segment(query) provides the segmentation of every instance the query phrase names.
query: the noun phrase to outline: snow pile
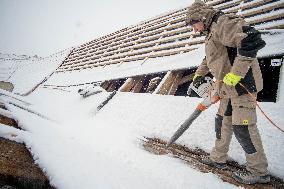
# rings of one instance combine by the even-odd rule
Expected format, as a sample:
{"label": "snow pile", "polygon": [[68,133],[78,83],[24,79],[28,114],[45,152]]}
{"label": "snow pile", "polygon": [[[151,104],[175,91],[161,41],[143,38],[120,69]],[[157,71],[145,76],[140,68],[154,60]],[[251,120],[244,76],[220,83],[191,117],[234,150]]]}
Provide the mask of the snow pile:
{"label": "snow pile", "polygon": [[[119,93],[99,112],[94,116],[93,112],[101,101],[107,97],[108,93],[101,93],[84,99],[76,93],[68,93],[60,91],[44,89],[40,89],[27,98],[35,104],[31,108],[56,121],[50,121],[24,111],[13,106],[8,107],[18,117],[20,126],[25,130],[22,134],[18,132],[8,131],[2,128],[0,133],[7,132],[3,135],[12,139],[11,135],[15,134],[19,140],[22,139],[32,152],[36,161],[48,176],[52,184],[58,188],[63,189],[80,188],[84,189],[93,188],[121,188],[125,189],[140,188],[166,189],[179,188],[237,188],[222,181],[215,175],[211,173],[205,174],[191,168],[179,160],[165,156],[154,155],[142,149],[140,139],[144,134],[153,135],[164,128],[163,135],[167,134],[184,118],[185,114],[176,117],[170,116],[169,108],[175,107],[184,102],[185,98],[177,99],[178,104],[174,104],[174,97],[166,96],[162,97],[153,95]],[[183,106],[178,113],[189,107]],[[166,114],[167,118],[160,119]],[[168,102],[167,107],[163,105]]]}
{"label": "snow pile", "polygon": [[15,141],[19,143],[23,143],[24,141],[28,141],[24,139],[25,136],[29,134],[28,133],[24,131],[8,126],[5,125],[0,123],[0,136],[7,139]]}
{"label": "snow pile", "polygon": [[[23,140],[30,149],[36,161],[49,177],[52,184],[60,189],[85,188],[151,188],[155,189],[174,188],[234,188],[236,187],[223,182],[211,173],[205,174],[193,169],[188,165],[179,160],[166,156],[159,156],[151,154],[142,148],[140,139],[144,136],[151,137],[157,137],[167,140],[180,125],[192,112],[200,100],[197,98],[127,93],[117,93],[109,103],[99,111],[95,113],[97,107],[110,93],[103,92],[83,99],[77,92],[76,88],[70,92],[40,88],[26,98],[26,100],[33,103],[28,107],[46,116],[49,120],[24,111],[11,105],[7,106],[18,119],[21,127],[25,130],[22,134],[18,132],[8,131],[3,135],[12,139],[14,133],[19,141]],[[208,152],[213,148],[215,138],[214,125],[214,116],[217,110],[216,104],[201,115],[177,142],[193,148],[198,147]],[[269,124],[258,111],[259,127],[269,163],[269,170],[272,174],[284,179],[284,165],[282,161],[284,154],[283,146],[284,142],[283,134]],[[284,108],[276,103],[262,103],[263,108],[271,115],[272,119],[282,126],[284,122],[284,118],[275,112],[283,112]],[[241,163],[245,162],[244,153],[234,136],[228,153],[231,158]]]}
{"label": "snow pile", "polygon": [[47,77],[55,71],[56,69],[62,62],[70,52],[70,49],[65,50],[45,58],[36,58],[34,57],[22,59],[13,59],[15,58],[8,59],[4,58],[0,60],[1,74],[0,80],[2,81],[11,82],[14,86],[14,92],[19,94],[24,95],[28,93],[36,86],[40,83]]}

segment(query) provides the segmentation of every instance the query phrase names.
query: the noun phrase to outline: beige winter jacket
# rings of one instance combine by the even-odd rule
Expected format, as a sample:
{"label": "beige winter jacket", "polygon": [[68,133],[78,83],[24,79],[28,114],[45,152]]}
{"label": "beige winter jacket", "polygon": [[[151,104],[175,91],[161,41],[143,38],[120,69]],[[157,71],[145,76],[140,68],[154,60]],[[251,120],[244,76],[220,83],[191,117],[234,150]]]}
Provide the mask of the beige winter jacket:
{"label": "beige winter jacket", "polygon": [[[203,76],[210,72],[215,77],[217,81],[216,83],[219,94],[222,98],[229,98],[242,95],[248,93],[240,85],[236,85],[236,87],[226,85],[221,82],[227,73],[231,72],[242,77],[240,82],[251,92],[257,92],[263,89],[263,81],[261,71],[256,56],[257,50],[261,48],[265,45],[265,42],[261,40],[259,32],[247,24],[244,19],[218,12],[202,2],[196,1],[189,9],[188,15],[187,19],[198,19],[204,23],[207,31],[207,35],[205,41],[205,50],[206,56],[201,64],[197,69],[196,73]],[[205,6],[205,10],[201,8]]]}

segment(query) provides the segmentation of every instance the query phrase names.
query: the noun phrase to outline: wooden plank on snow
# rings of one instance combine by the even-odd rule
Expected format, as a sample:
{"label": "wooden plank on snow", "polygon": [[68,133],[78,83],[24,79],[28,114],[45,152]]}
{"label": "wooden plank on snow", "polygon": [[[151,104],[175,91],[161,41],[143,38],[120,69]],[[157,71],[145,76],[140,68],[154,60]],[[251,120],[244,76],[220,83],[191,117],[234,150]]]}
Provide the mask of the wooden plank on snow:
{"label": "wooden plank on snow", "polygon": [[240,16],[245,17],[251,16],[259,14],[265,13],[269,11],[273,10],[277,8],[284,8],[284,2],[279,2],[279,4],[275,4],[264,8],[262,8],[255,10],[251,11],[247,11],[243,13],[240,14]]}
{"label": "wooden plank on snow", "polygon": [[284,12],[282,13],[273,15],[257,19],[249,21],[247,22],[250,24],[256,24],[260,23],[274,20],[280,18],[284,17]]}
{"label": "wooden plank on snow", "polygon": [[261,1],[253,1],[246,3],[244,3],[234,7],[226,9],[226,10],[223,11],[226,13],[235,13],[239,11],[237,10],[252,9],[256,7],[258,7],[262,5],[263,5],[272,1],[275,1],[273,0],[263,0]]}
{"label": "wooden plank on snow", "polygon": [[263,29],[268,29],[266,30],[271,29],[284,29],[284,24],[278,24],[280,25],[275,25],[271,26],[263,27]]}
{"label": "wooden plank on snow", "polygon": [[206,2],[206,4],[210,5],[211,6],[215,6],[223,3],[227,1],[225,0],[214,0]]}
{"label": "wooden plank on snow", "polygon": [[239,0],[237,1],[233,1],[226,3],[222,4],[221,6],[221,3],[219,7],[219,4],[217,7],[213,7],[220,10],[226,9],[237,6],[244,0]]}

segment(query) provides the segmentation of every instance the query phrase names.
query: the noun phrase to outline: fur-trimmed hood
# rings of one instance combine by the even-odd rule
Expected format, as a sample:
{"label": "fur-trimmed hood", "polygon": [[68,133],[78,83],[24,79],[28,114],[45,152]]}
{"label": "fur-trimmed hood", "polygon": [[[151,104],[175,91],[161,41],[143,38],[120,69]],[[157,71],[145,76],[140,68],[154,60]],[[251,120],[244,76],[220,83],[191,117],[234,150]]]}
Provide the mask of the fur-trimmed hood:
{"label": "fur-trimmed hood", "polygon": [[186,14],[186,23],[188,24],[193,21],[192,20],[196,21],[200,21],[204,23],[205,27],[205,30],[209,30],[210,24],[211,26],[212,19],[216,12],[219,12],[216,10],[214,10],[212,6],[206,5],[203,1],[199,0],[196,0],[189,8],[188,6],[188,10]]}

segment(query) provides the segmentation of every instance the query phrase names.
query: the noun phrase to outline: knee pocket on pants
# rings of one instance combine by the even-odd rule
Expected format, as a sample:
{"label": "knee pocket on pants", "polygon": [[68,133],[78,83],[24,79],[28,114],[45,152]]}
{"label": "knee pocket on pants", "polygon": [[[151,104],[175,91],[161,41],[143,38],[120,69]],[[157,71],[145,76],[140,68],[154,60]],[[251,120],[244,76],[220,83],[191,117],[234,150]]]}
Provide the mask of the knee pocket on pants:
{"label": "knee pocket on pants", "polygon": [[254,101],[253,101],[249,98],[245,96],[234,99],[232,99],[232,107],[233,111],[232,118],[232,124],[235,125],[251,125],[256,124],[257,120],[256,111],[256,106]]}
{"label": "knee pocket on pants", "polygon": [[236,137],[238,141],[242,147],[244,151],[248,154],[252,154],[256,152],[255,146],[253,145],[250,134],[248,128],[250,126],[244,125],[233,125],[233,130]]}
{"label": "knee pocket on pants", "polygon": [[256,109],[254,108],[250,108],[242,106],[237,106],[233,107],[232,124],[235,125],[253,125],[257,123]]}
{"label": "knee pocket on pants", "polygon": [[224,117],[217,114],[215,118],[215,127],[216,137],[217,139],[221,139],[221,130],[223,118]]}

